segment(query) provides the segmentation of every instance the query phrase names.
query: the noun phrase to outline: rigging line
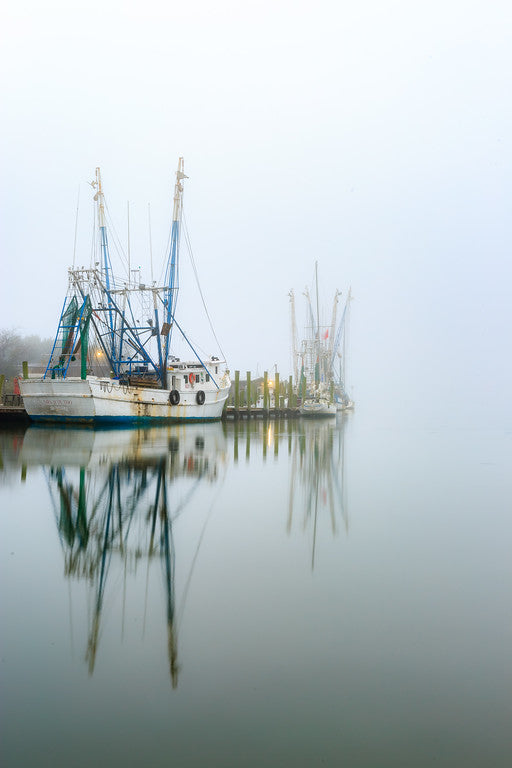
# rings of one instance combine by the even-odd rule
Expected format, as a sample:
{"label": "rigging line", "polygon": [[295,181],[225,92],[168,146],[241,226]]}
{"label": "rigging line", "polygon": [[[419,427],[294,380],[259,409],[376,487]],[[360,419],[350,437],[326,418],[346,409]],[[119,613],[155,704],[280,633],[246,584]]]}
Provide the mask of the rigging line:
{"label": "rigging line", "polygon": [[80,191],[80,184],[78,187],[77,202],[76,213],[75,224],[74,239],[73,256],[73,260],[72,264],[75,269],[76,249],[77,238],[78,220],[79,213]]}
{"label": "rigging line", "polygon": [[173,322],[176,326],[182,337],[191,349],[194,354],[198,360],[201,364],[205,371],[209,375],[215,386],[219,389],[219,386],[216,381],[211,372],[207,368],[205,364],[198,354],[196,350],[176,320],[175,315],[171,318]]}
{"label": "rigging line", "polygon": [[92,234],[91,243],[90,262],[89,267],[93,268],[95,264],[96,246],[96,239],[97,235],[96,226],[96,206],[93,206]]}
{"label": "rigging line", "polygon": [[183,219],[185,238],[189,253],[190,258],[199,292],[201,297],[204,309],[210,325],[211,330],[222,356],[224,360],[227,360],[216,334],[206,304],[200,284],[193,254],[184,212],[183,213]]}
{"label": "rigging line", "polygon": [[151,219],[150,204],[148,201],[148,221],[149,243],[150,265],[150,271],[151,281],[154,285],[153,266],[153,259],[152,240]]}
{"label": "rigging line", "polygon": [[108,219],[109,227],[116,240],[121,253],[126,260],[126,255],[119,236],[114,225],[113,219],[110,213],[110,211],[106,200],[104,196],[104,203],[105,209]]}
{"label": "rigging line", "polygon": [[[161,263],[161,269],[160,274],[158,280],[159,285],[163,285],[168,261],[170,254],[171,245],[172,239],[172,215],[170,220],[169,225],[166,245],[164,253],[164,257]],[[170,192],[171,200],[174,193]]]}
{"label": "rigging line", "polygon": [[[106,217],[108,224],[108,234],[113,236],[109,240],[109,256],[110,262],[110,250],[115,253],[120,263],[127,272],[127,261],[121,243],[118,242],[117,235],[112,228],[112,222],[110,217]],[[120,279],[112,268],[112,273],[111,277],[113,288],[118,289],[120,285]]]}
{"label": "rigging line", "polygon": [[200,351],[205,359],[208,355],[208,351],[192,339],[191,341],[193,342],[194,347]]}
{"label": "rigging line", "polygon": [[217,502],[224,485],[225,479],[225,474],[216,496],[211,504],[205,521],[202,528],[195,553],[191,565],[189,573],[184,589],[180,607],[177,613],[176,622],[178,628],[180,626],[184,611],[187,597],[192,578],[202,541],[208,524],[213,513],[214,507]]}
{"label": "rigging line", "polygon": [[70,641],[72,659],[74,656],[74,636],[73,625],[72,602],[71,585],[71,581],[72,580],[68,579],[68,597],[69,615],[70,637]]}
{"label": "rigging line", "polygon": [[54,512],[57,525],[59,541],[60,541],[64,556],[65,554],[65,547],[63,539],[62,531],[58,523],[59,515],[55,498],[51,488],[50,479],[50,475],[47,471],[43,469],[43,473],[45,478]]}
{"label": "rigging line", "polygon": [[198,475],[194,484],[192,488],[188,492],[182,500],[170,518],[171,523],[174,523],[181,515],[185,510],[186,506],[195,492],[202,480],[204,475],[204,471]]}
{"label": "rigging line", "polygon": [[[172,221],[169,225],[166,247],[165,248],[165,256],[169,256],[170,252],[172,235]],[[165,278],[166,267],[167,265],[165,257],[162,261],[161,271],[159,277],[159,284],[162,286]]]}
{"label": "rigging line", "polygon": [[165,275],[170,254],[172,238],[172,216],[170,222],[169,220],[169,225],[167,239],[164,254],[164,258],[162,259],[160,272],[158,280],[159,284],[162,285],[164,284]]}
{"label": "rigging line", "polygon": [[130,259],[131,255],[130,250],[130,212],[129,201],[127,201],[127,254],[128,266],[127,264],[128,270],[128,284],[130,284]]}
{"label": "rigging line", "polygon": [[124,263],[125,269],[127,262],[127,257],[118,234],[116,230],[109,210],[106,201],[105,202],[106,219],[108,220],[108,226],[109,232],[113,235],[112,239],[112,243],[117,253],[120,258]]}

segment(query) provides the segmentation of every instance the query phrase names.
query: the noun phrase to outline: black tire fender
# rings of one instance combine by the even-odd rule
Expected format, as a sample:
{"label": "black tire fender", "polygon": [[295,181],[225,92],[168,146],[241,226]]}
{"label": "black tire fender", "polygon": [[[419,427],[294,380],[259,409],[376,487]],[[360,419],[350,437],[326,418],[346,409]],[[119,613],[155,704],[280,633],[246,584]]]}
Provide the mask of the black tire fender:
{"label": "black tire fender", "polygon": [[201,390],[197,392],[196,397],[196,401],[198,405],[203,405],[205,401],[205,392]]}
{"label": "black tire fender", "polygon": [[170,392],[169,397],[169,402],[173,405],[178,405],[180,401],[180,393],[175,389]]}

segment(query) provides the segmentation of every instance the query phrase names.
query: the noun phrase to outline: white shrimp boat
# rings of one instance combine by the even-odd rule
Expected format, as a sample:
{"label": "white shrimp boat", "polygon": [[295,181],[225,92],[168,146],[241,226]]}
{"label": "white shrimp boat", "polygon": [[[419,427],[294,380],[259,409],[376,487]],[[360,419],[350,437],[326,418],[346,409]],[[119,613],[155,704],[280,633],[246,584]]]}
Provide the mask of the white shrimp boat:
{"label": "white shrimp boat", "polygon": [[[183,158],[180,158],[177,172],[170,246],[163,285],[147,285],[132,279],[128,268],[128,279],[120,279],[112,272],[105,219],[105,206],[99,167],[94,182],[101,259],[90,268],[70,269],[68,294],[64,303],[52,351],[43,377],[20,380],[20,386],[27,415],[34,421],[52,421],[106,423],[205,420],[219,420],[230,389],[229,373],[223,360],[216,356],[201,357],[179,324],[175,314],[178,289],[177,276],[182,209]],[[172,334],[179,333],[194,356],[193,360],[183,361],[171,353]],[[98,360],[109,369],[108,375],[95,374]]]}

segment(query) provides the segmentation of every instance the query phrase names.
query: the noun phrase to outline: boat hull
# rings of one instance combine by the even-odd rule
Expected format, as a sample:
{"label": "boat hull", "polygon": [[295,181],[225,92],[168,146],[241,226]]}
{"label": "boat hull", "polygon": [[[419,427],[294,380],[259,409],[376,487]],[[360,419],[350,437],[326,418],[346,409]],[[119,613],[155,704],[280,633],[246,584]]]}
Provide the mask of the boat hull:
{"label": "boat hull", "polygon": [[84,380],[73,378],[54,380],[49,379],[39,380],[30,379],[19,382],[27,415],[34,421],[84,423],[123,423],[201,421],[212,421],[221,419],[224,404],[229,394],[229,384],[218,389],[204,390],[204,404],[197,403],[197,388],[191,387],[180,394],[180,404],[172,405],[169,400],[170,390],[129,386],[122,384],[115,380],[90,377]]}
{"label": "boat hull", "polygon": [[300,412],[302,416],[311,417],[317,417],[336,416],[337,409],[336,404],[320,400],[321,401],[305,401],[301,407]]}
{"label": "boat hull", "polygon": [[343,412],[349,410],[353,410],[354,408],[354,402],[350,400],[349,400],[345,402],[339,400],[336,404],[336,407],[338,412]]}

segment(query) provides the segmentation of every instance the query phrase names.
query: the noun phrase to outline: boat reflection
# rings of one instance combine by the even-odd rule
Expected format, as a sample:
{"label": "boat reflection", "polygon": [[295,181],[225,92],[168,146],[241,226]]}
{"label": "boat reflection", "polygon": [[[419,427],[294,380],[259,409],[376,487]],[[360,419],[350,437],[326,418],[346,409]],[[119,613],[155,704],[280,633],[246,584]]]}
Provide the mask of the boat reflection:
{"label": "boat reflection", "polygon": [[42,466],[46,476],[64,557],[66,577],[88,580],[93,592],[93,607],[86,652],[89,674],[93,673],[97,657],[102,613],[109,572],[115,559],[125,572],[135,569],[142,558],[152,559],[160,558],[165,586],[169,669],[173,688],[177,686],[178,679],[174,526],[201,484],[217,482],[226,464],[226,438],[221,424],[187,425],[147,429],[119,430],[62,429],[31,427],[25,435],[21,452],[22,464]]}
{"label": "boat reflection", "polygon": [[245,444],[245,458],[249,461],[252,447],[262,451],[263,460],[266,461],[270,451],[275,460],[283,450],[287,451],[290,462],[290,475],[288,499],[287,533],[291,533],[294,525],[300,525],[303,531],[311,531],[311,567],[314,568],[317,542],[317,527],[321,519],[327,516],[334,536],[339,533],[340,522],[347,534],[349,529],[346,495],[344,436],[350,413],[337,413],[336,419],[300,420],[240,421],[233,424],[233,456],[236,464],[239,460],[240,446]]}
{"label": "boat reflection", "polygon": [[291,533],[294,518],[298,518],[303,530],[312,527],[311,568],[315,565],[317,530],[319,519],[327,514],[329,519],[333,536],[338,533],[338,518],[340,518],[347,534],[349,527],[346,499],[344,433],[347,416],[340,413],[335,421],[322,421],[313,425],[309,420],[302,421],[297,439],[294,443],[291,466],[287,529]]}
{"label": "boat reflection", "polygon": [[[232,423],[188,424],[139,429],[103,429],[31,426],[24,432],[0,433],[0,482],[16,477],[21,469],[21,481],[25,481],[31,469],[43,469],[62,550],[66,579],[85,585],[90,606],[87,621],[86,661],[91,675],[97,662],[104,618],[121,605],[114,592],[123,584],[122,613],[123,634],[128,590],[128,608],[133,604],[131,589],[141,592],[140,567],[146,567],[143,626],[145,631],[148,599],[162,600],[159,594],[163,583],[169,670],[173,688],[178,684],[178,624],[176,598],[178,592],[180,618],[208,519],[221,490],[230,504],[230,485],[221,483],[228,471],[236,473],[241,456],[257,470],[261,462],[279,462],[281,471],[273,476],[281,479],[272,497],[288,535],[307,536],[312,570],[327,528],[327,536],[350,530],[346,498],[344,435],[351,415],[339,414],[332,420],[246,420]],[[247,501],[247,514],[258,513],[259,487],[255,484]],[[175,536],[178,542],[179,562],[176,558]]]}

